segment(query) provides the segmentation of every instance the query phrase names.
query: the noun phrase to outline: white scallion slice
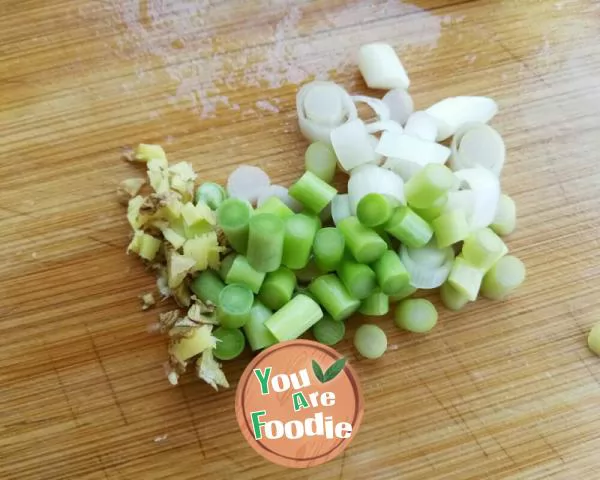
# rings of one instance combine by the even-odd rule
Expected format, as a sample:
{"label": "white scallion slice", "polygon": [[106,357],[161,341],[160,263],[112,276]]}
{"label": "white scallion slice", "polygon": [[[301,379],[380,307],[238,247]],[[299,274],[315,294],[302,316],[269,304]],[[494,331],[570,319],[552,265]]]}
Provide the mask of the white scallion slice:
{"label": "white scallion slice", "polygon": [[424,167],[422,165],[414,162],[398,158],[388,157],[384,163],[383,163],[382,167],[388,169],[392,171],[398,175],[406,182],[416,173]]}
{"label": "white scallion slice", "polygon": [[476,198],[475,193],[469,189],[466,190],[452,191],[447,194],[446,202],[442,208],[442,213],[448,213],[455,210],[463,210],[470,225],[473,213]]}
{"label": "white scallion slice", "polygon": [[480,166],[493,172],[497,176],[499,177],[504,164],[506,154],[506,150],[504,142],[500,134],[494,129],[486,124],[478,123],[468,123],[459,128],[453,138],[451,146],[451,152],[450,165],[453,170],[458,170]]}
{"label": "white scallion slice", "polygon": [[497,210],[491,228],[493,231],[499,235],[507,235],[511,233],[515,230],[517,221],[516,204],[507,194],[501,194]]}
{"label": "white scallion slice", "polygon": [[386,121],[390,119],[390,112],[389,108],[386,103],[379,99],[378,98],[360,95],[352,96],[351,95],[351,99],[356,103],[364,103],[368,105],[374,112],[377,117],[378,121]]}
{"label": "white scallion slice", "polygon": [[298,92],[296,98],[296,106],[299,125],[302,135],[310,141],[322,141],[329,144],[331,131],[335,128],[357,118],[357,112],[356,107],[349,94],[340,86],[332,82],[320,81],[313,81],[303,86]]}
{"label": "white scallion slice", "polygon": [[470,227],[472,231],[487,227],[493,222],[498,206],[500,195],[500,184],[498,179],[493,173],[486,169],[481,167],[466,169],[455,172],[455,176],[472,191],[474,195],[473,210],[469,218]]}
{"label": "white scallion slice", "polygon": [[372,134],[375,133],[388,131],[397,134],[402,134],[403,130],[402,126],[398,123],[392,120],[388,120],[384,121],[378,121],[370,123],[366,125],[367,131]]}
{"label": "white scallion slice", "polygon": [[388,105],[390,112],[390,119],[403,126],[405,125],[408,119],[414,110],[414,103],[409,93],[403,89],[394,89],[387,92],[381,100]]}
{"label": "white scallion slice", "polygon": [[395,51],[389,44],[377,42],[364,45],[360,48],[358,55],[358,63],[359,69],[366,83],[370,88],[377,89],[409,88],[410,81],[405,69]]}
{"label": "white scallion slice", "polygon": [[460,127],[466,123],[473,122],[488,123],[496,114],[498,110],[498,104],[492,99],[487,97],[477,96],[459,96],[455,97],[450,97],[440,101],[429,107],[426,112],[435,119],[438,127],[437,141],[442,141],[453,135]]}
{"label": "white scallion slice", "polygon": [[431,142],[435,142],[437,137],[437,132],[438,128],[435,119],[425,112],[423,111],[416,111],[408,119],[405,126],[404,131],[405,134],[420,138],[420,139]]}
{"label": "white scallion slice", "polygon": [[410,274],[411,278],[410,284],[416,288],[429,289],[433,289],[442,285],[448,277],[452,268],[454,257],[454,252],[451,247],[441,249],[435,248],[435,240],[432,240],[429,244],[422,248],[412,249],[402,245],[400,249],[400,257],[404,265]]}
{"label": "white scallion slice", "polygon": [[352,215],[356,215],[356,211],[359,201],[366,195],[370,193],[378,193],[392,198],[401,204],[405,204],[404,185],[403,179],[393,172],[373,164],[367,164],[359,167],[353,170],[348,183],[348,192],[350,211]]}
{"label": "white scallion slice", "polygon": [[380,166],[383,162],[384,161],[384,157],[376,152],[375,151],[376,148],[379,142],[379,138],[374,135],[375,134],[369,134],[370,138],[371,146],[373,150],[373,159],[370,163]]}
{"label": "white scallion slice", "polygon": [[285,204],[294,211],[298,212],[302,210],[302,205],[297,201],[289,195],[287,187],[282,186],[273,184],[262,190],[258,196],[257,203],[257,207],[259,207],[267,200],[272,197],[277,197]]}
{"label": "white scallion slice", "polygon": [[336,226],[343,220],[348,217],[352,216],[350,209],[349,197],[348,194],[336,194],[336,196],[332,199],[331,204],[331,214],[333,222]]}
{"label": "white scallion slice", "polygon": [[330,141],[339,163],[341,169],[347,172],[365,163],[371,163],[377,160],[377,156],[373,146],[373,142],[370,135],[367,130],[363,121],[357,118],[338,127],[331,131],[330,137]]}
{"label": "white scallion slice", "polygon": [[322,125],[331,126],[339,125],[343,121],[344,115],[344,108],[342,100],[342,96],[334,93],[338,89],[327,83],[313,85],[315,86],[308,90],[305,97],[303,106],[307,119]]}
{"label": "white scallion slice", "polygon": [[413,162],[423,166],[433,163],[438,164],[444,164],[450,155],[450,149],[437,143],[408,135],[404,134],[398,135],[393,132],[384,132],[381,137],[375,152],[384,156]]}
{"label": "white scallion slice", "polygon": [[227,181],[227,191],[230,197],[238,198],[246,200],[252,204],[255,204],[259,196],[270,184],[270,178],[263,170],[258,167],[249,165],[241,165],[231,173]]}

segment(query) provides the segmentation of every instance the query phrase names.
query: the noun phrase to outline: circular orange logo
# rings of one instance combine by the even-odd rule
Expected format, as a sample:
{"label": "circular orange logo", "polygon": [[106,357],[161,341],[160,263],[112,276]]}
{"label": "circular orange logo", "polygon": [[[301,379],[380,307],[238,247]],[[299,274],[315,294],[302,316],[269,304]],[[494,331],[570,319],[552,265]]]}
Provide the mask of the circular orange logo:
{"label": "circular orange logo", "polygon": [[362,395],[356,374],[345,358],[333,349],[319,343],[307,340],[294,340],[277,344],[256,356],[246,369],[238,385],[236,395],[236,415],[242,433],[254,450],[267,459],[284,467],[303,468],[319,465],[332,459],[344,450],[357,433],[363,414],[364,407]]}

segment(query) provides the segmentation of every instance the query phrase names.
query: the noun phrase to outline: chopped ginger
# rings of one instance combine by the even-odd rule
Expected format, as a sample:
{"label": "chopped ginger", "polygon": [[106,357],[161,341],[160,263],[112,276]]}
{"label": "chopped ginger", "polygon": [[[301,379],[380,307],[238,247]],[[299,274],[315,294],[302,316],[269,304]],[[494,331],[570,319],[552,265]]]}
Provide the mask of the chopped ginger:
{"label": "chopped ginger", "polygon": [[134,152],[133,159],[140,162],[148,162],[154,159],[161,159],[166,161],[166,154],[164,150],[160,145],[146,144],[139,144]]}
{"label": "chopped ginger", "polygon": [[167,333],[175,324],[180,317],[180,313],[179,310],[173,310],[166,312],[159,314],[159,329],[161,333]]}
{"label": "chopped ginger", "polygon": [[141,239],[141,242],[138,254],[140,257],[145,259],[149,261],[154,260],[161,246],[161,241],[153,236],[144,233]]}
{"label": "chopped ginger", "polygon": [[161,245],[161,241],[158,239],[140,230],[135,230],[134,236],[129,245],[127,250],[128,254],[130,251],[138,254],[142,258],[149,261],[154,259]]}
{"label": "chopped ginger", "polygon": [[183,364],[189,359],[201,353],[207,349],[215,348],[216,344],[216,338],[211,335],[213,326],[209,325],[203,325],[191,328],[188,335],[179,338],[173,337],[169,349],[169,353],[178,363]]}
{"label": "chopped ginger", "polygon": [[173,195],[169,195],[165,202],[165,207],[168,219],[172,221],[180,218],[181,212],[182,204],[178,196]]}
{"label": "chopped ginger", "polygon": [[151,159],[148,163],[147,175],[151,186],[157,194],[164,194],[169,192],[170,187],[169,182],[168,165],[165,161],[158,159]]}
{"label": "chopped ginger", "polygon": [[181,178],[185,182],[191,181],[195,181],[198,175],[195,173],[191,164],[187,162],[180,162],[170,167],[169,166],[169,171],[173,176],[177,176]]}
{"label": "chopped ginger", "polygon": [[205,270],[208,266],[208,254],[210,245],[208,237],[203,235],[204,236],[187,240],[183,246],[184,255],[195,260],[195,270]]}
{"label": "chopped ginger", "polygon": [[168,285],[168,281],[166,269],[161,267],[157,275],[156,285],[159,292],[163,299],[171,296],[172,292]]}
{"label": "chopped ginger", "polygon": [[145,220],[140,213],[140,209],[145,201],[145,197],[138,195],[131,199],[128,204],[127,218],[131,226],[134,230],[139,228],[144,224]]}
{"label": "chopped ginger", "polygon": [[203,202],[196,205],[190,202],[188,202],[182,206],[181,211],[185,224],[191,227],[200,224],[208,224],[212,226],[216,224],[216,217],[214,212],[207,206]]}
{"label": "chopped ginger", "polygon": [[212,348],[203,351],[201,359],[198,359],[196,363],[197,371],[198,376],[218,391],[218,386],[229,388],[229,384],[221,368],[221,366],[214,358]]}
{"label": "chopped ginger", "polygon": [[191,293],[189,288],[186,283],[187,282],[182,282],[181,284],[172,290],[172,295],[175,300],[179,306],[184,307],[189,307],[191,304]]}
{"label": "chopped ginger", "polygon": [[142,310],[146,310],[150,308],[156,304],[155,298],[154,297],[152,293],[146,293],[140,296],[140,297],[142,301]]}
{"label": "chopped ginger", "polygon": [[121,182],[117,191],[119,199],[124,205],[128,205],[128,203],[131,198],[136,196],[142,187],[146,182],[144,178],[129,178]]}
{"label": "chopped ginger", "polygon": [[168,257],[167,265],[168,283],[169,288],[173,289],[179,286],[183,281],[186,276],[196,265],[196,260],[192,258],[172,252]]}
{"label": "chopped ginger", "polygon": [[169,168],[170,178],[170,188],[182,194],[186,200],[190,200],[193,198],[194,188],[194,182],[197,176],[189,162],[179,162]]}
{"label": "chopped ginger", "polygon": [[191,305],[187,313],[187,317],[191,320],[198,323],[205,324],[209,324],[218,325],[218,322],[214,314],[214,306],[210,307],[196,300],[196,302]]}
{"label": "chopped ginger", "polygon": [[161,228],[162,233],[165,239],[177,250],[183,246],[186,241],[185,237],[179,235],[176,231],[171,228]]}
{"label": "chopped ginger", "polygon": [[[157,278],[156,285],[162,301],[171,296],[179,306],[188,310],[184,317],[176,310],[160,314],[156,329],[170,337],[169,351],[170,359],[165,368],[168,380],[172,385],[176,385],[188,362],[196,361],[198,376],[215,388],[230,386],[212,353],[217,341],[212,335],[212,329],[219,325],[215,312],[215,306],[202,303],[192,293],[189,287],[191,276],[197,271],[209,268],[219,270],[221,257],[228,249],[225,236],[216,224],[216,215],[204,202],[194,203],[195,183],[197,175],[189,162],[180,162],[170,166],[164,151],[160,145],[141,144],[126,156],[127,160],[146,163],[147,178],[130,178],[121,182],[118,192],[120,201],[127,206],[127,219],[133,231],[133,237],[127,249],[145,260],[156,273]],[[154,294],[146,293],[141,296],[144,310],[156,304]],[[141,195],[140,191],[146,182],[151,189],[151,193]]]}

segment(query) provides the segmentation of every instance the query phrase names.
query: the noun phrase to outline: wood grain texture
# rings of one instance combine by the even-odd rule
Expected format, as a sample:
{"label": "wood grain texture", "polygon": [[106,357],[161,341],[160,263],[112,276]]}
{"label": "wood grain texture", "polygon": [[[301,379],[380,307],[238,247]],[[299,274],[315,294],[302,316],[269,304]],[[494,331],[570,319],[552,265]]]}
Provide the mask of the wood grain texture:
{"label": "wood grain texture", "polygon": [[[600,361],[586,350],[586,331],[600,318],[598,250],[600,169],[598,165],[600,94],[597,78],[600,67],[600,5],[594,0],[417,1],[167,0],[0,1],[0,243],[0,479],[219,479],[223,478],[350,479],[597,479],[600,443]],[[236,164],[244,162],[263,166],[277,183],[289,184],[301,171],[304,143],[295,126],[294,97],[299,84],[313,77],[329,77],[360,93],[366,90],[351,59],[359,44],[382,39],[397,47],[411,75],[413,96],[419,108],[452,94],[493,95],[502,109],[493,124],[503,134],[509,150],[502,186],[517,201],[520,227],[509,239],[509,247],[526,262],[530,279],[512,300],[504,303],[478,302],[457,315],[443,311],[439,326],[426,338],[399,332],[388,319],[378,321],[389,335],[390,351],[377,362],[358,359],[347,339],[339,349],[350,357],[363,385],[366,409],[360,433],[341,457],[309,471],[288,471],[264,461],[247,445],[236,426],[233,390],[218,393],[189,377],[179,389],[167,385],[161,366],[166,351],[163,339],[146,334],[146,324],[155,320],[156,311],[141,312],[137,295],[151,288],[154,280],[134,258],[125,257],[128,227],[113,192],[120,180],[133,174],[133,167],[118,160],[121,147],[144,141],[164,144],[172,160],[191,160],[204,178],[223,181]],[[249,356],[225,366],[234,388]],[[353,321],[348,339],[361,320]]]}

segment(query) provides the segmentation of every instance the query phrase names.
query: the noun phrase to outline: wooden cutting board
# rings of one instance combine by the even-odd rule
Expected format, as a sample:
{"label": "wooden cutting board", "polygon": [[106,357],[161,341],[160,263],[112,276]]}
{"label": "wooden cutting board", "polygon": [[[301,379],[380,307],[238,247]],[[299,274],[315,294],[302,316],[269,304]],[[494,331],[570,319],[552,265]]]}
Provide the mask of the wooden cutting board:
{"label": "wooden cutting board", "polygon": [[[599,137],[600,5],[593,1],[452,1],[118,0],[5,1],[0,1],[0,180],[0,479],[219,479],[223,478],[350,479],[596,479],[600,465],[600,361],[586,349],[587,330],[600,319],[598,249],[600,199]],[[125,256],[129,228],[114,193],[119,181],[139,172],[119,159],[121,147],[141,142],[162,143],[173,161],[190,160],[204,179],[223,181],[238,163],[262,166],[277,183],[288,185],[301,173],[306,143],[297,132],[294,97],[299,85],[313,78],[332,78],[354,92],[367,92],[352,59],[361,43],[384,40],[396,46],[412,78],[411,92],[419,109],[452,94],[492,95],[502,108],[493,125],[503,134],[509,151],[502,186],[518,203],[519,229],[507,240],[512,251],[527,263],[528,283],[506,303],[479,301],[456,315],[441,309],[439,326],[427,337],[400,332],[389,319],[376,320],[389,335],[390,351],[377,362],[358,358],[348,339],[363,319],[354,319],[339,350],[349,357],[361,378],[367,411],[358,435],[344,455],[313,470],[285,470],[261,459],[242,439],[234,415],[234,389],[218,393],[190,377],[178,388],[169,387],[163,375],[164,339],[146,333],[158,310],[141,311],[138,295],[152,288],[153,280],[136,259]],[[225,365],[233,388],[250,357]]]}

